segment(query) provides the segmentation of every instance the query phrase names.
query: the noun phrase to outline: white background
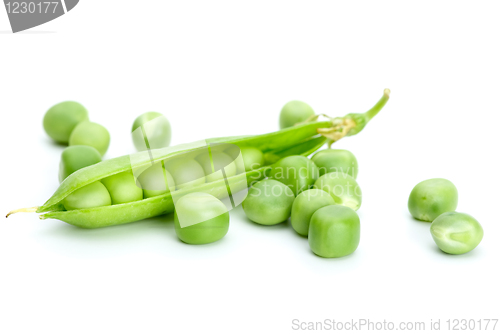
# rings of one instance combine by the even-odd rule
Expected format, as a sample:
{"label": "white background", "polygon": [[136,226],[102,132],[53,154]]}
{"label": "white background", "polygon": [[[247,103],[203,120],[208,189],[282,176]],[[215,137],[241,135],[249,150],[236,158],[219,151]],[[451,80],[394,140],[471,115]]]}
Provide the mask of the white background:
{"label": "white background", "polygon": [[[51,105],[70,98],[86,105],[92,120],[108,127],[112,138],[106,159],[134,152],[129,132],[136,115],[152,110],[163,112],[173,125],[173,145],[210,137],[264,133],[277,130],[280,107],[292,98],[308,102],[317,112],[336,116],[368,110],[380,97],[385,87],[393,91],[387,106],[359,135],[341,140],[334,147],[350,149],[358,158],[360,169],[358,181],[363,190],[363,204],[359,212],[362,230],[360,247],[353,255],[338,259],[322,259],[312,254],[305,239],[295,234],[289,223],[265,228],[247,220],[240,206],[232,212],[230,232],[218,243],[200,246],[183,245],[175,236],[172,215],[116,227],[86,231],[55,220],[40,221],[35,214],[19,214],[0,221],[0,333],[258,333],[292,333],[292,320],[309,321],[367,319],[374,321],[423,321],[430,332],[429,321],[441,319],[442,330],[447,319],[499,318],[499,185],[498,169],[500,65],[498,1],[249,1],[107,1],[82,1],[67,15],[23,33],[11,34],[6,12],[0,7],[0,103],[2,159],[1,214],[16,208],[43,204],[56,189],[59,159],[63,147],[52,143],[42,128],[42,116]],[[447,177],[459,188],[459,211],[469,213],[481,222],[486,235],[478,248],[464,256],[449,256],[438,250],[429,233],[429,224],[413,220],[407,210],[407,198],[415,183],[431,177]]]}

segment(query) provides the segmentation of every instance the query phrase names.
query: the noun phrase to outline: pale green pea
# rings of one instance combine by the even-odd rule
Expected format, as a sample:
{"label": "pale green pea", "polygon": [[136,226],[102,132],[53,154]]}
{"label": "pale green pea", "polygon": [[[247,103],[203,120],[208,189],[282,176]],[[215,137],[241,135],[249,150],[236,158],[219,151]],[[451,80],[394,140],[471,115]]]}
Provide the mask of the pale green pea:
{"label": "pale green pea", "polygon": [[47,134],[54,140],[63,144],[68,144],[70,136],[74,128],[81,122],[89,120],[87,109],[79,103],[72,101],[66,101],[55,105],[47,111],[43,119],[43,126]]}
{"label": "pale green pea", "polygon": [[338,172],[342,173],[347,174],[356,179],[358,172],[358,163],[356,157],[350,151],[341,149],[326,149],[316,153],[311,159],[315,163],[319,170],[320,175],[332,172]]}
{"label": "pale green pea", "polygon": [[410,194],[408,202],[408,208],[413,217],[419,220],[431,222],[443,213],[456,210],[458,203],[458,191],[454,184],[448,180],[440,178],[436,178],[423,181],[417,184],[413,189]]}
{"label": "pale green pea", "polygon": [[142,200],[143,198],[143,191],[136,180],[133,174],[129,171],[125,171],[117,174],[112,175],[101,180],[101,181],[108,190],[112,200],[112,204],[120,204]]}
{"label": "pale green pea", "polygon": [[314,110],[306,103],[301,101],[294,100],[289,102],[285,104],[281,110],[280,115],[280,129],[290,127],[295,125],[306,120],[314,114]]}
{"label": "pale green pea", "polygon": [[236,165],[232,158],[227,154],[223,152],[212,152],[211,154],[207,153],[200,154],[196,159],[202,167],[206,176],[206,182],[212,182],[223,178],[222,170],[225,170],[226,177],[230,177],[235,175],[237,170]]}
{"label": "pale green pea", "polygon": [[483,229],[479,222],[470,215],[452,211],[454,212],[447,212],[440,215],[432,222],[430,229],[434,241],[443,252],[456,255],[466,253],[477,247],[483,238]]}
{"label": "pale green pea", "polygon": [[144,198],[148,198],[157,196],[162,195],[175,190],[175,183],[173,178],[169,172],[163,167],[161,163],[157,163],[143,171],[138,177],[139,182],[143,190],[143,194]]}
{"label": "pale green pea", "polygon": [[82,168],[98,163],[102,161],[102,159],[98,151],[94,148],[89,146],[80,145],[76,145],[65,148],[62,153],[61,157],[59,173],[59,181],[61,182],[67,177],[74,172]]}
{"label": "pale green pea", "polygon": [[141,136],[133,136],[133,141],[134,145],[139,152],[147,149],[144,138],[146,137],[150,149],[155,149],[169,146],[171,139],[171,126],[169,121],[163,114],[156,112],[146,112],[135,119],[132,128],[132,133],[138,128],[142,126],[143,128],[143,132]]}
{"label": "pale green pea", "polygon": [[327,258],[333,258],[342,257],[351,254],[357,249],[360,239],[360,221],[358,216],[355,211],[347,207],[338,205],[330,205],[319,209],[312,215],[309,228],[309,233],[308,237],[310,248],[316,255]]}
{"label": "pale green pea", "polygon": [[75,210],[92,208],[97,207],[108,206],[112,204],[111,198],[109,193],[106,187],[100,182],[96,181],[76,190],[67,196],[62,202],[62,203],[66,210]]}
{"label": "pale green pea", "polygon": [[181,197],[175,204],[174,224],[176,233],[180,240],[189,244],[205,244],[214,242],[221,239],[227,234],[229,227],[229,222],[230,218],[226,207],[220,200],[210,194],[198,192],[194,192]]}
{"label": "pale green pea", "polygon": [[296,195],[303,191],[311,188],[319,176],[319,172],[317,166],[309,159],[303,156],[289,156],[280,160],[273,165],[271,170],[269,173],[269,178],[279,181],[290,187],[294,193]]}
{"label": "pale green pea", "polygon": [[86,121],[80,123],[76,126],[71,134],[69,141],[69,146],[78,145],[85,145],[93,147],[98,150],[102,157],[107,152],[110,142],[110,137],[109,133],[107,129],[101,125],[93,122]]}
{"label": "pale green pea", "polygon": [[264,225],[274,225],[285,221],[290,217],[292,205],[295,197],[292,190],[287,186],[280,182],[270,179],[265,179],[254,184],[249,190],[247,196],[243,202],[242,206],[247,217],[254,222]]}
{"label": "pale green pea", "polygon": [[291,223],[294,230],[300,235],[307,236],[308,234],[310,220],[315,211],[325,206],[336,204],[331,195],[324,191],[319,189],[309,189],[299,194],[295,199],[292,206],[291,215]]}
{"label": "pale green pea", "polygon": [[314,184],[314,188],[323,190],[330,194],[334,200],[336,204],[346,206],[354,210],[358,210],[362,202],[362,194],[361,189],[355,179],[346,174],[335,172],[322,175]]}
{"label": "pale green pea", "polygon": [[177,158],[164,163],[167,171],[169,171],[174,180],[177,189],[187,188],[197,186],[205,183],[205,174],[203,169],[201,165],[195,160],[191,158]]}

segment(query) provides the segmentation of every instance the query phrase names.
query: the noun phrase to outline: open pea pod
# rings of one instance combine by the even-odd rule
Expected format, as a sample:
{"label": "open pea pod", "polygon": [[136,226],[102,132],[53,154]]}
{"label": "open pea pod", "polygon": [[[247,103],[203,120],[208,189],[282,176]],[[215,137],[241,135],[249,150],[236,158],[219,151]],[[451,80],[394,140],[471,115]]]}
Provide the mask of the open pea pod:
{"label": "open pea pod", "polygon": [[[387,89],[378,103],[369,112],[362,114],[350,114],[344,117],[332,118],[326,121],[317,121],[317,117],[302,124],[271,133],[261,135],[214,138],[192,143],[141,152],[104,161],[78,170],[65,179],[52,196],[42,206],[11,211],[8,215],[18,212],[32,212],[43,213],[39,219],[58,219],[82,228],[95,228],[128,223],[172,212],[177,198],[192,192],[204,192],[221,199],[229,197],[233,206],[240,204],[235,202],[239,192],[247,189],[250,184],[264,178],[271,164],[284,157],[292,155],[309,155],[318,149],[328,140],[332,142],[357,133],[363,129],[366,124],[385,104],[389,97]],[[178,188],[162,195],[121,204],[116,204],[82,209],[66,210],[63,201],[72,193],[92,183],[122,172],[143,170],[157,163],[185,156],[206,148],[215,147],[222,144],[228,144],[240,147],[253,147],[263,152],[265,159],[265,165],[255,170],[246,171],[219,179],[185,188]]]}

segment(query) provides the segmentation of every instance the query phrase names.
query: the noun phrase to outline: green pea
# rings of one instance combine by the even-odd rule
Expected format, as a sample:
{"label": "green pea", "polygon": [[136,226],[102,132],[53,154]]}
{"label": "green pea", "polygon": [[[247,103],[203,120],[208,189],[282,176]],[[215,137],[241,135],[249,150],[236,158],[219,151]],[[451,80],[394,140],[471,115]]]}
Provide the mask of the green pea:
{"label": "green pea", "polygon": [[69,139],[69,146],[78,145],[85,145],[93,147],[103,156],[108,149],[110,142],[110,137],[109,133],[107,129],[101,125],[93,122],[86,121],[82,122],[75,127]]}
{"label": "green pea", "polygon": [[443,252],[456,255],[466,253],[477,247],[483,238],[483,229],[479,222],[470,215],[452,211],[454,212],[447,212],[440,215],[433,221],[430,228],[432,236],[436,244]]}
{"label": "green pea", "polygon": [[143,151],[147,149],[144,138],[146,137],[150,149],[155,149],[169,146],[171,139],[171,126],[169,121],[163,114],[156,112],[146,112],[135,119],[132,128],[132,134],[138,128],[142,126],[145,133],[141,132],[136,135],[133,134],[133,141],[134,145],[138,151]]}
{"label": "green pea", "polygon": [[143,194],[144,198],[148,198],[157,196],[162,195],[175,190],[175,183],[173,178],[169,172],[163,167],[161,163],[157,163],[143,171],[138,177],[139,182],[143,190]]}
{"label": "green pea", "polygon": [[308,119],[310,117],[315,114],[313,109],[305,102],[293,100],[285,104],[281,110],[280,115],[280,129],[281,129],[293,126]]}
{"label": "green pea", "polygon": [[300,235],[307,236],[308,234],[310,220],[315,211],[325,206],[336,204],[331,195],[324,191],[319,189],[309,189],[299,194],[295,199],[292,206],[291,215],[291,223],[294,230]]}
{"label": "green pea", "polygon": [[330,194],[334,200],[336,204],[346,206],[354,210],[358,210],[361,205],[362,199],[362,194],[361,189],[355,179],[349,175],[336,172],[333,172],[322,175],[314,184],[314,188],[323,190]]}
{"label": "green pea", "polygon": [[330,205],[319,209],[313,214],[311,218],[308,237],[310,248],[316,255],[327,258],[333,258],[342,257],[351,254],[357,249],[360,239],[360,221],[358,216],[354,210],[344,206],[334,205]]}
{"label": "green pea", "polygon": [[55,105],[46,112],[43,121],[43,127],[47,134],[54,140],[63,144],[68,144],[70,136],[74,128],[81,122],[88,121],[88,112],[84,106],[74,101],[66,101]]}
{"label": "green pea", "polygon": [[99,153],[94,147],[80,145],[76,145],[65,148],[62,153],[61,158],[59,173],[59,181],[61,182],[67,177],[74,172],[82,168],[98,163],[102,161],[101,157]]}
{"label": "green pea", "polygon": [[75,210],[92,208],[97,207],[108,206],[112,204],[111,198],[109,193],[106,187],[100,182],[96,181],[76,190],[66,197],[62,202],[62,203],[66,210]]}
{"label": "green pea", "polygon": [[326,149],[316,153],[311,159],[315,163],[319,170],[320,175],[332,172],[338,172],[342,173],[347,174],[356,179],[358,172],[358,163],[356,157],[351,152],[347,150],[337,149]]}
{"label": "green pea", "polygon": [[290,187],[294,193],[296,195],[305,190],[309,189],[319,177],[319,171],[316,165],[309,159],[303,156],[289,156],[280,160],[273,165],[268,177],[279,181]]}
{"label": "green pea", "polygon": [[454,184],[448,180],[440,178],[436,178],[423,181],[417,184],[413,189],[410,194],[408,202],[408,208],[413,217],[419,220],[431,222],[443,213],[456,210],[458,203],[458,191]]}
{"label": "green pea", "polygon": [[244,167],[245,171],[249,171],[260,168],[264,165],[264,156],[261,150],[251,147],[242,147],[241,150],[242,157],[244,162]]}
{"label": "green pea", "polygon": [[199,162],[203,169],[206,176],[206,182],[212,182],[223,178],[222,170],[224,170],[226,177],[230,177],[235,175],[237,170],[236,165],[232,158],[227,154],[223,152],[212,152],[212,154],[204,153],[197,157],[197,161]]}
{"label": "green pea", "polygon": [[243,202],[242,206],[247,217],[254,222],[264,225],[274,225],[285,221],[290,217],[292,205],[295,197],[292,190],[287,186],[280,182],[270,179],[265,179],[254,184],[249,190],[247,196]]}
{"label": "green pea", "polygon": [[203,169],[201,165],[195,160],[191,158],[179,158],[174,160],[171,160],[165,163],[165,167],[170,173],[174,180],[177,189],[187,188],[197,186],[205,183],[205,174]]}
{"label": "green pea", "polygon": [[214,242],[221,239],[227,234],[229,227],[229,222],[230,218],[226,207],[220,200],[210,194],[198,192],[194,192],[186,195],[180,198],[175,205],[174,223],[176,233],[180,240],[189,244],[205,244]]}
{"label": "green pea", "polygon": [[112,204],[120,204],[142,200],[143,198],[143,191],[136,181],[134,176],[131,171],[127,171],[112,175],[101,180],[101,181],[108,190],[112,200]]}

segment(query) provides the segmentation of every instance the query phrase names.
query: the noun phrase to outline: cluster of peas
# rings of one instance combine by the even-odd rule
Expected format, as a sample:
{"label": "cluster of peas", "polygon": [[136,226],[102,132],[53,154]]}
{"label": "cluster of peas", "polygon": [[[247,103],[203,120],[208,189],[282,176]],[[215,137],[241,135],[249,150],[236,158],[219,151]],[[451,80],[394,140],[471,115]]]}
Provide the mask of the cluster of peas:
{"label": "cluster of peas", "polygon": [[[264,225],[273,225],[281,223],[291,218],[291,225],[298,234],[308,237],[309,244],[313,252],[322,257],[341,257],[352,253],[357,249],[360,238],[360,221],[356,211],[361,205],[362,194],[356,179],[358,172],[358,164],[354,155],[346,150],[325,149],[316,153],[311,159],[298,155],[288,156],[265,168],[264,152],[254,147],[239,147],[236,153],[232,148],[214,149],[210,154],[192,152],[176,160],[163,160],[134,173],[130,170],[108,176],[80,188],[66,196],[61,202],[66,210],[86,209],[133,202],[166,194],[177,190],[186,189],[261,168],[266,178],[252,185],[242,205],[245,213],[251,221]],[[483,231],[478,222],[468,215],[454,212],[457,200],[456,189],[451,182],[441,179],[432,179],[417,185],[410,196],[409,207],[414,217],[421,220],[433,221],[431,232],[438,246],[447,253],[459,254],[472,250],[481,240]],[[63,151],[60,168],[60,182],[77,170],[99,162],[109,146],[109,133],[99,125],[106,132],[77,130],[90,128],[86,109],[75,102],[64,102],[49,109],[44,119],[44,126],[48,134],[57,141],[65,143],[63,133],[67,135],[70,146]],[[186,192],[175,204],[174,220],[176,233],[181,240],[190,244],[203,244],[217,241],[226,235],[229,227],[229,214],[225,204],[215,196],[202,192]],[[132,127],[132,138],[138,151],[169,146],[171,135],[170,123],[161,113],[149,112],[138,117]],[[280,116],[280,128],[285,128],[309,121],[314,117],[314,110],[304,102],[292,101],[283,106]],[[225,174],[213,172],[223,170]],[[240,152],[242,159],[236,159]]]}

